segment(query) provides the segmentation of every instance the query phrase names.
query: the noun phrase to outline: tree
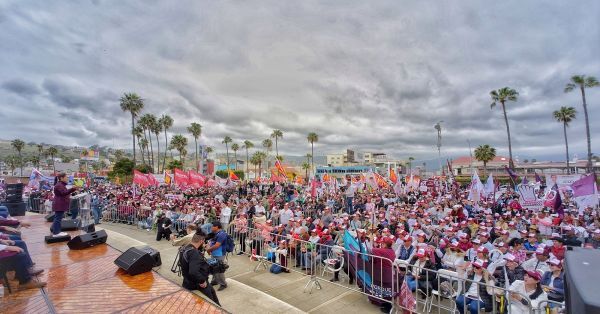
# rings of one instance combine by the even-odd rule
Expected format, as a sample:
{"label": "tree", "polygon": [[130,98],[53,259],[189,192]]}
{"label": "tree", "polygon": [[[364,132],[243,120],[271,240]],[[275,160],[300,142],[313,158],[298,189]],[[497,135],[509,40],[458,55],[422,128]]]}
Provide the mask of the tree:
{"label": "tree", "polygon": [[408,160],[409,169],[409,173],[413,174],[412,173],[412,161],[416,160],[415,159],[414,157],[409,157]]}
{"label": "tree", "polygon": [[14,175],[15,169],[20,166],[21,162],[19,157],[12,155],[10,155],[5,158],[5,161],[8,166],[11,170],[11,175]]}
{"label": "tree", "polygon": [[266,159],[267,155],[266,153],[261,151],[258,151],[254,153],[252,158],[253,158],[256,163],[259,167],[258,174],[259,172],[259,178],[262,171],[262,164],[265,159]]}
{"label": "tree", "polygon": [[206,149],[207,155],[213,152],[214,152],[214,148],[210,146],[207,146]]}
{"label": "tree", "polygon": [[238,165],[237,158],[237,152],[240,148],[240,147],[237,143],[233,143],[231,147],[233,152],[234,152],[234,158],[235,166],[235,170],[237,170],[237,163]]}
{"label": "tree", "polygon": [[483,145],[481,145],[475,149],[474,154],[475,152],[475,158],[479,161],[483,162],[484,168],[484,174],[487,175],[487,163],[492,160],[496,157],[496,149],[492,147],[487,144]]}
{"label": "tree", "polygon": [[243,147],[246,151],[246,178],[249,178],[249,149],[253,148],[254,146],[254,144],[250,141],[245,139]]}
{"label": "tree", "polygon": [[29,161],[33,164],[38,168],[40,168],[40,160],[39,156],[34,155],[29,157]]}
{"label": "tree", "polygon": [[311,161],[312,155],[309,153],[308,152],[305,156],[307,159],[307,163],[311,164],[310,163],[310,159]]}
{"label": "tree", "polygon": [[167,169],[172,170],[176,168],[178,169],[182,169],[183,167],[183,165],[181,161],[177,160],[171,160],[167,166]]}
{"label": "tree", "polygon": [[554,111],[553,114],[554,118],[559,122],[563,123],[563,128],[566,150],[566,157],[567,173],[569,174],[571,173],[570,169],[569,160],[569,152],[567,136],[567,128],[570,122],[576,118],[576,110],[572,107],[563,106],[558,110]]}
{"label": "tree", "polygon": [[306,162],[303,162],[302,165],[302,169],[305,170],[305,177],[307,181],[308,179],[308,171],[311,167],[310,163]]}
{"label": "tree", "polygon": [[20,176],[23,176],[23,166],[22,151],[23,147],[24,149],[25,143],[23,140],[19,139],[16,139],[11,142],[11,146],[17,151],[19,159],[20,169]]}
{"label": "tree", "polygon": [[269,154],[272,151],[273,143],[271,139],[266,139],[262,141],[262,146],[265,148],[266,152],[267,167],[270,168],[271,164],[270,166]]}
{"label": "tree", "polygon": [[135,164],[132,160],[125,158],[118,160],[113,166],[113,167],[112,171],[108,173],[109,178],[114,178],[116,177],[125,178],[129,176],[132,176],[133,170],[135,168]]}
{"label": "tree", "polygon": [[586,126],[587,146],[588,155],[587,162],[587,169],[588,173],[592,173],[592,163],[591,140],[589,122],[586,99],[585,93],[585,89],[588,88],[598,87],[600,84],[596,78],[592,76],[579,75],[571,76],[571,82],[566,85],[565,90],[564,88],[565,93],[573,91],[577,87],[579,87],[582,96],[582,100],[584,112],[584,117]]}
{"label": "tree", "polygon": [[58,151],[56,147],[52,146],[46,150],[46,155],[51,157],[52,161],[53,171],[53,173],[56,173],[55,166],[55,156],[58,155]]}
{"label": "tree", "polygon": [[188,144],[188,142],[187,138],[180,134],[176,134],[178,135],[174,135],[171,139],[171,146],[179,152],[180,156],[180,160],[183,164],[183,159],[187,152],[186,148]]}
{"label": "tree", "polygon": [[[162,115],[160,119],[159,118],[159,122],[162,126],[163,132],[164,130],[165,140],[165,146],[169,148],[167,134],[167,130],[171,128],[173,124],[173,119],[168,115]],[[165,151],[163,161],[163,171],[166,165],[167,152],[167,148],[165,148]]]}
{"label": "tree", "polygon": [[114,152],[114,156],[117,161],[123,158],[124,156],[124,151],[120,149],[118,149]]}
{"label": "tree", "polygon": [[148,142],[146,138],[142,138],[138,140],[139,145],[142,152],[142,158],[143,164],[146,164],[145,159],[143,153],[144,151],[148,151]]}
{"label": "tree", "polygon": [[[148,139],[150,147],[149,163],[150,163],[152,168],[154,168],[154,156],[153,152],[152,135],[152,130],[155,126],[156,123],[157,125],[157,120],[155,116],[151,114],[144,114],[140,119],[139,124],[141,124],[145,131],[148,131]],[[143,136],[146,136],[145,132]]]}
{"label": "tree", "polygon": [[314,172],[314,143],[319,141],[317,140],[319,139],[317,134],[313,132],[310,132],[307,137],[308,142],[311,144],[311,171]]}
{"label": "tree", "polygon": [[133,136],[137,138],[139,147],[140,149],[142,160],[142,161],[145,165],[145,160],[144,153],[145,151],[142,144],[143,137],[145,133],[142,127],[138,125],[138,126],[135,127],[132,132]]}
{"label": "tree", "polygon": [[160,167],[160,146],[159,135],[162,131],[163,127],[162,123],[157,119],[155,118],[150,128],[150,129],[155,136],[157,144],[157,158],[156,163],[157,165],[156,172],[159,173],[161,172]]}
{"label": "tree", "polygon": [[[44,145],[40,144],[37,144],[38,156],[38,160],[41,161],[42,159],[42,157],[44,153]],[[38,169],[40,166],[40,162],[38,162]]]}
{"label": "tree", "polygon": [[193,122],[187,129],[193,136],[195,141],[195,155],[196,171],[199,171],[198,156],[198,146],[197,141],[198,139],[201,135],[202,130],[202,126],[198,123]]}
{"label": "tree", "polygon": [[283,137],[283,133],[281,130],[277,129],[276,129],[272,131],[271,137],[275,139],[276,156],[277,160],[279,156],[278,149],[278,139]]}
{"label": "tree", "polygon": [[133,93],[125,93],[120,99],[120,105],[121,109],[125,112],[129,112],[131,115],[131,124],[132,124],[131,128],[132,132],[133,160],[135,166],[136,155],[135,138],[133,131],[135,127],[135,119],[140,113],[144,106],[143,100],[137,94]]}
{"label": "tree", "polygon": [[229,136],[225,136],[225,137],[222,142],[222,143],[226,145],[226,149],[227,167],[228,172],[230,169],[229,150],[229,143],[233,142],[232,141],[232,140]]}
{"label": "tree", "polygon": [[512,154],[512,148],[510,130],[505,106],[507,101],[517,101],[519,93],[515,90],[508,87],[504,87],[497,90],[493,90],[489,93],[493,101],[493,103],[489,106],[493,109],[499,102],[502,108],[507,132],[508,139],[509,159],[509,167],[514,170],[514,164]]}

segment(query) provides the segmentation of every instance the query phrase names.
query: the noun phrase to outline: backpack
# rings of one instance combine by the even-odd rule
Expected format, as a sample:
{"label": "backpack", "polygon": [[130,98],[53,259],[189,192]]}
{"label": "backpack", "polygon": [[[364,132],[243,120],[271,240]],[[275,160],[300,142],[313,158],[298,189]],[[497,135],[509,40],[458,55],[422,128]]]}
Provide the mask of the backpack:
{"label": "backpack", "polygon": [[235,243],[233,239],[230,235],[226,233],[226,239],[224,243],[223,243],[225,251],[225,252],[230,253],[232,253],[233,252],[235,247]]}
{"label": "backpack", "polygon": [[272,264],[269,271],[274,274],[278,274],[282,272],[282,267],[280,265],[276,264]]}

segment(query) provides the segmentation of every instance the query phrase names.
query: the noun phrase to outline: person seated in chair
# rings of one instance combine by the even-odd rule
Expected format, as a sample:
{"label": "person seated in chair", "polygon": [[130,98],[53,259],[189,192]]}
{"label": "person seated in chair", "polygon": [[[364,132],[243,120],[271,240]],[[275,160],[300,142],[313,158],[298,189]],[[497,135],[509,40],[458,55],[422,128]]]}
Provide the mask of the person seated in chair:
{"label": "person seated in chair", "polygon": [[19,290],[31,289],[44,287],[47,283],[43,282],[37,282],[31,278],[40,274],[44,271],[41,269],[34,269],[33,264],[29,255],[23,248],[16,246],[14,241],[10,240],[0,240],[0,263],[4,271],[15,271],[15,275],[19,282]]}

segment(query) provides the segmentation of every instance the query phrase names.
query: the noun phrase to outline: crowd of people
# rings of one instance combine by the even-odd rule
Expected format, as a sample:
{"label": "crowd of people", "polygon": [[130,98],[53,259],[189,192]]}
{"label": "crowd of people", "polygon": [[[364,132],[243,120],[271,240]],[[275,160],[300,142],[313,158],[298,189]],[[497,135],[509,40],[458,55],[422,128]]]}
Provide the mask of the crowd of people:
{"label": "crowd of people", "polygon": [[[429,188],[425,191],[404,188],[400,193],[393,188],[371,188],[363,182],[355,183],[349,178],[346,184],[338,187],[274,183],[239,183],[236,188],[207,187],[199,188],[183,188],[173,185],[141,189],[131,185],[101,184],[90,188],[96,221],[118,221],[149,230],[157,229],[157,242],[163,239],[175,241],[184,236],[186,245],[192,240],[195,230],[207,235],[213,232],[213,222],[232,232],[239,243],[239,254],[265,255],[269,252],[276,252],[275,260],[284,273],[297,266],[310,274],[315,256],[329,253],[318,248],[343,244],[343,233],[347,230],[372,254],[390,259],[404,271],[403,277],[410,289],[429,295],[432,290],[441,289],[435,271],[442,269],[452,271],[465,280],[455,300],[458,310],[462,313],[467,310],[474,314],[481,309],[490,310],[497,305],[492,297],[511,291],[508,304],[499,309],[518,313],[537,306],[542,301],[550,300],[553,308],[565,300],[563,267],[566,250],[570,247],[600,248],[600,210],[590,207],[580,210],[567,196],[563,200],[564,211],[546,207],[536,211],[523,208],[515,191],[510,188],[497,197],[486,198],[475,201],[468,199],[468,190],[454,186],[449,189]],[[224,276],[213,276],[212,283],[224,289],[227,285]],[[312,246],[294,247],[294,239],[310,242]],[[214,243],[205,247],[209,254],[216,249]],[[340,280],[337,271],[331,281]],[[383,304],[383,310],[389,309],[389,304]],[[351,282],[356,277],[349,273]],[[252,248],[247,247],[250,239]],[[318,254],[305,254],[311,251]]]}

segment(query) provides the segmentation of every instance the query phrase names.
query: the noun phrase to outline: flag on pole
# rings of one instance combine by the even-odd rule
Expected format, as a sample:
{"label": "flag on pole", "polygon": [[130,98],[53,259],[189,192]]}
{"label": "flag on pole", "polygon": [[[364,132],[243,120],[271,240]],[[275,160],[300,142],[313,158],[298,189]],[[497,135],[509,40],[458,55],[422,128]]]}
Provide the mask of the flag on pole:
{"label": "flag on pole", "polygon": [[505,169],[513,181],[513,183],[516,182],[517,177],[518,177],[516,173],[511,169],[507,166],[503,166],[505,167]]}
{"label": "flag on pole", "polygon": [[148,179],[145,174],[144,174],[137,170],[134,170],[134,174],[133,183],[143,188],[148,186],[149,184]]}
{"label": "flag on pole", "polygon": [[535,179],[536,183],[541,183],[542,181],[542,180],[538,173],[536,171],[535,175]]}
{"label": "flag on pole", "polygon": [[285,178],[287,178],[287,174],[285,170],[280,161],[281,160],[276,160],[275,162],[275,166],[280,174]]}
{"label": "flag on pole", "polygon": [[529,182],[526,177],[527,176],[523,176],[522,179],[521,184],[523,185],[527,185]]}
{"label": "flag on pole", "polygon": [[391,182],[396,183],[397,183],[398,179],[397,174],[396,176],[396,171],[394,169],[390,169],[390,173],[389,178]]}
{"label": "flag on pole", "polygon": [[484,186],[484,190],[487,197],[495,192],[495,185],[494,181],[493,176],[491,173],[488,177]]}
{"label": "flag on pole", "polygon": [[229,179],[233,181],[239,181],[239,177],[237,177],[237,175],[231,170],[229,170]]}
{"label": "flag on pole", "polygon": [[166,185],[170,185],[172,181],[172,179],[168,171],[165,170],[164,173],[164,181]]}

